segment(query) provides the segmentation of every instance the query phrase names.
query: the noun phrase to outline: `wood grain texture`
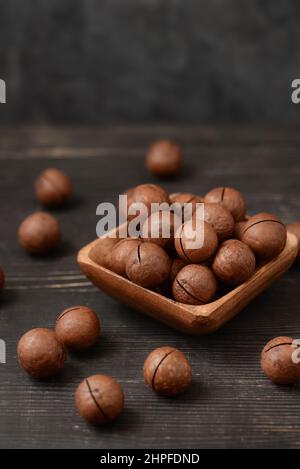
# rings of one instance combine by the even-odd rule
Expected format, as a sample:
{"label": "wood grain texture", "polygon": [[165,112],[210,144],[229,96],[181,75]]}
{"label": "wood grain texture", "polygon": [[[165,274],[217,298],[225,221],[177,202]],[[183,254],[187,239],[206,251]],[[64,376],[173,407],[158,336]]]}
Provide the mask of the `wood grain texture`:
{"label": "wood grain texture", "polygon": [[[0,302],[0,336],[7,344],[7,364],[0,364],[0,448],[115,448],[156,447],[161,448],[300,447],[300,385],[289,387],[276,387],[261,374],[259,363],[260,351],[266,341],[277,335],[287,335],[300,338],[299,268],[294,267],[280,280],[257,298],[244,311],[213,335],[205,337],[192,337],[175,331],[118,303],[89,283],[77,267],[76,256],[78,250],[95,238],[96,206],[101,201],[115,201],[118,194],[127,188],[142,182],[157,182],[145,171],[143,158],[146,147],[152,140],[163,136],[175,138],[184,144],[186,151],[186,163],[182,176],[163,184],[169,192],[188,191],[203,194],[216,185],[232,185],[241,190],[249,200],[249,213],[265,210],[277,213],[287,222],[300,220],[299,174],[299,129],[191,127],[156,126],[107,128],[0,128],[0,157],[2,161],[0,177],[1,222],[0,245],[0,264],[4,267],[7,278],[6,288]],[[19,368],[16,358],[16,345],[19,337],[29,328],[42,326],[51,327],[60,311],[73,304],[85,304],[95,309],[101,318],[103,333],[98,345],[85,355],[70,355],[65,373],[45,382],[36,382],[27,377]],[[46,258],[34,258],[23,252],[17,243],[16,233],[19,222],[30,212],[40,208],[33,194],[33,180],[42,169],[54,165],[64,170],[74,179],[76,197],[67,209],[54,212],[60,221],[64,235],[64,244],[57,255]],[[126,396],[126,411],[112,426],[99,429],[86,425],[77,415],[74,404],[74,392],[81,379],[96,372],[111,374],[123,385]],[[189,356],[194,372],[193,385],[184,396],[172,400],[158,397],[144,385],[141,369],[147,354],[154,348],[163,345],[179,347]],[[69,153],[60,153],[60,148],[70,148]]]}

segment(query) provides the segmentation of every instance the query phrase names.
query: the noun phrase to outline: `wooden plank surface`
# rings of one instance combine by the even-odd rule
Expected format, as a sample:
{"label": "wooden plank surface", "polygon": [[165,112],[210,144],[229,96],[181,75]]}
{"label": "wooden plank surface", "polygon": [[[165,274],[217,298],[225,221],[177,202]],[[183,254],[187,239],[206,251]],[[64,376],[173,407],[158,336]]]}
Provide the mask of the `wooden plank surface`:
{"label": "wooden plank surface", "polygon": [[[0,127],[0,212],[1,218],[0,259],[7,276],[6,289],[0,304],[0,337],[7,343],[7,364],[0,364],[0,448],[120,448],[267,447],[300,447],[300,385],[289,387],[277,387],[264,378],[260,371],[259,360],[260,351],[266,341],[277,335],[289,335],[300,339],[300,268],[294,268],[220,331],[208,337],[190,337],[170,329],[116,302],[92,286],[81,273],[76,264],[76,252],[95,237],[96,205],[102,201],[115,201],[118,194],[128,187],[144,182],[157,182],[145,171],[143,158],[147,144],[159,137],[173,137],[183,144],[186,151],[185,168],[180,178],[162,183],[168,191],[188,191],[202,194],[216,185],[230,185],[238,188],[248,197],[250,213],[264,210],[273,211],[288,222],[300,218],[300,163],[300,131],[296,128],[165,126],[156,125],[95,128]],[[32,327],[52,326],[58,313],[73,304],[87,304],[98,312],[102,321],[103,332],[97,348],[85,354],[70,355],[66,370],[58,377],[45,382],[34,382],[19,369],[16,358],[16,346],[19,336]],[[53,165],[65,170],[74,180],[76,196],[68,209],[54,212],[62,224],[64,243],[59,253],[52,257],[37,259],[26,255],[18,245],[16,235],[18,224],[28,214],[40,207],[33,195],[33,181],[40,170]],[[111,374],[121,382],[126,394],[126,411],[113,425],[98,429],[86,425],[77,415],[74,404],[74,391],[82,378],[98,372]],[[190,358],[194,373],[194,384],[184,396],[170,400],[155,395],[144,384],[141,370],[147,353],[160,345],[173,345],[183,350]]]}

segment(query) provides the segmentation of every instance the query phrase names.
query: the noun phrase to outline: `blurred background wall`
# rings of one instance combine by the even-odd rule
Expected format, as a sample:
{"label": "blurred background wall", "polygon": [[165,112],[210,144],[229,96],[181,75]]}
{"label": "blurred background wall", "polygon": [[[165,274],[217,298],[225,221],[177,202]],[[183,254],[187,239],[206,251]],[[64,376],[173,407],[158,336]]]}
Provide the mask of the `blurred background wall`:
{"label": "blurred background wall", "polygon": [[55,122],[59,123],[140,122],[166,121],[187,122],[211,121],[232,122],[264,121],[295,122],[299,120],[300,107],[291,104],[291,80],[300,76],[300,0],[0,0],[0,77],[7,82],[7,105],[0,105],[0,122]]}

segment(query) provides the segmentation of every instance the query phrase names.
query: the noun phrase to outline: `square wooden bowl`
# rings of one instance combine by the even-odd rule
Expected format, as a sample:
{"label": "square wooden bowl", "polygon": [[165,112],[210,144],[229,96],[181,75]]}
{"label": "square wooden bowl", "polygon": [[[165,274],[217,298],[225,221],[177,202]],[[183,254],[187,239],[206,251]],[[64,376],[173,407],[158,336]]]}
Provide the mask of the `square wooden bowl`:
{"label": "square wooden bowl", "polygon": [[78,262],[81,269],[92,283],[108,294],[133,308],[138,310],[178,330],[195,335],[207,334],[215,331],[241,311],[245,306],[279,277],[292,265],[296,257],[298,249],[298,242],[294,234],[288,233],[286,245],[284,249],[277,258],[258,267],[255,273],[249,280],[218,299],[207,304],[196,306],[183,304],[137,285],[108,269],[112,247],[120,240],[116,237],[120,228],[116,228],[101,238],[97,239],[81,249],[78,254]]}

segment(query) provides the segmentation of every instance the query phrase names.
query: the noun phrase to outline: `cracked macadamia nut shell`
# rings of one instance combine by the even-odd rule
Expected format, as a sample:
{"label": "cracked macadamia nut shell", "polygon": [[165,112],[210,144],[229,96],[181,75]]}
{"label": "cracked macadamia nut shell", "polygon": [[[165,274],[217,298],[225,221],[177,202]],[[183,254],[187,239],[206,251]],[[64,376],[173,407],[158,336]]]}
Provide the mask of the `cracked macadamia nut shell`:
{"label": "cracked macadamia nut shell", "polygon": [[90,308],[83,306],[74,306],[64,310],[57,319],[55,329],[55,333],[58,340],[66,347],[71,349],[80,351],[88,349],[95,344],[100,334],[100,322],[95,312]]}
{"label": "cracked macadamia nut shell", "polygon": [[204,200],[205,203],[218,203],[225,207],[232,215],[235,221],[239,221],[244,219],[246,214],[246,202],[244,196],[237,190],[233,188],[227,187],[219,187],[210,191],[205,195]]}
{"label": "cracked macadamia nut shell", "polygon": [[46,378],[56,374],[64,367],[66,359],[66,353],[64,347],[57,339],[53,331],[46,328],[37,328],[29,331],[23,335],[19,341],[17,349],[18,357],[20,365],[28,374],[35,378]]}
{"label": "cracked macadamia nut shell", "polygon": [[161,186],[153,184],[143,184],[135,187],[131,195],[131,203],[128,207],[128,211],[131,207],[132,213],[128,214],[129,221],[139,215],[140,211],[138,205],[139,203],[144,205],[147,211],[145,218],[151,215],[154,211],[160,210],[151,205],[154,204],[169,204],[170,202],[169,197],[167,193]]}
{"label": "cracked macadamia nut shell", "polygon": [[172,261],[169,278],[170,284],[172,288],[172,286],[174,281],[177,275],[181,269],[187,265],[187,262],[182,259],[178,257],[178,258],[173,259]]}
{"label": "cracked macadamia nut shell", "polygon": [[150,147],[147,153],[146,158],[146,164],[149,171],[153,174],[159,177],[170,177],[178,174],[182,166],[183,158],[183,154],[182,149],[179,145],[174,142],[167,140],[162,140],[153,143]]}
{"label": "cracked macadamia nut shell", "polygon": [[227,284],[234,286],[241,284],[248,280],[254,273],[256,264],[255,256],[249,247],[244,243],[238,240],[227,240],[222,243],[216,254],[212,264],[212,269],[216,276],[222,281]]}
{"label": "cracked macadamia nut shell", "polygon": [[109,376],[105,375],[94,375],[83,380],[79,385],[76,391],[75,398],[77,408],[81,417],[91,424],[106,424],[111,422],[116,419],[123,410],[124,406],[124,394],[121,385],[116,380]]}
{"label": "cracked macadamia nut shell", "polygon": [[165,346],[153,350],[148,356],[145,361],[143,370],[145,382],[157,393],[168,396],[175,396],[182,393],[190,386],[192,378],[192,371],[190,363],[181,351],[172,347]]}
{"label": "cracked macadamia nut shell", "polygon": [[280,384],[292,384],[299,380],[300,380],[300,343],[293,342],[293,338],[282,336],[273,339],[268,342],[263,349],[261,355],[261,367],[266,376],[275,383]]}
{"label": "cracked macadamia nut shell", "polygon": [[177,193],[171,193],[169,196],[171,203],[176,203],[176,202],[181,204],[190,203],[203,203],[203,199],[202,197],[192,193],[185,193],[179,192]]}
{"label": "cracked macadamia nut shell", "polygon": [[61,232],[59,224],[53,216],[45,212],[35,212],[24,219],[19,228],[18,233],[19,242],[25,250],[33,254],[44,254],[57,247],[61,239]]}
{"label": "cracked macadamia nut shell", "polygon": [[[231,237],[232,237],[234,230],[234,220],[230,212],[226,208],[221,205],[217,203],[204,203],[203,206],[193,215],[206,221],[208,223],[213,227],[217,235],[219,240],[222,241]],[[203,207],[203,212],[201,211]]]}
{"label": "cracked macadamia nut shell", "polygon": [[296,236],[298,241],[299,247],[298,254],[295,262],[299,263],[300,261],[300,222],[293,222],[295,223],[291,223],[286,226],[287,230],[288,231]]}
{"label": "cracked macadamia nut shell", "polygon": [[180,213],[174,212],[179,216],[181,212],[182,220],[183,221],[187,221],[194,214],[198,207],[197,203],[198,204],[203,203],[203,198],[197,195],[190,193],[174,193],[169,196],[171,204],[179,204],[181,207],[181,211]]}
{"label": "cracked macadamia nut shell", "polygon": [[112,250],[111,254],[110,263],[110,269],[116,273],[122,276],[126,276],[126,262],[131,251],[136,248],[143,241],[138,238],[127,238],[123,239],[116,244]]}
{"label": "cracked macadamia nut shell", "polygon": [[287,231],[285,226],[277,216],[269,213],[259,213],[248,220],[244,228],[242,240],[245,243],[249,246],[257,257],[268,260],[273,258],[280,254],[285,247],[287,235]]}
{"label": "cracked macadamia nut shell", "polygon": [[157,245],[149,242],[145,242],[136,247],[129,255],[126,264],[126,273],[129,279],[135,283],[146,288],[152,288],[160,286],[168,280],[171,266],[171,260],[165,251]]}
{"label": "cracked macadamia nut shell", "polygon": [[[213,255],[217,248],[218,244],[218,239],[215,231],[211,225],[204,221],[197,220],[197,225],[194,218],[181,226],[175,236],[175,247],[178,255],[185,261],[193,263],[199,263],[208,259]],[[198,235],[199,237],[199,243],[197,240],[198,247],[193,247],[190,242],[196,242]]]}
{"label": "cracked macadamia nut shell", "polygon": [[208,303],[215,296],[217,289],[217,282],[214,274],[208,267],[196,264],[189,264],[182,268],[178,273],[173,283],[172,291],[174,299],[179,302],[192,305],[198,305]]}
{"label": "cracked macadamia nut shell", "polygon": [[35,188],[37,197],[42,204],[48,207],[59,207],[64,205],[70,198],[72,194],[72,184],[70,178],[66,174],[59,170],[55,168],[48,168],[40,174],[35,183]]}

